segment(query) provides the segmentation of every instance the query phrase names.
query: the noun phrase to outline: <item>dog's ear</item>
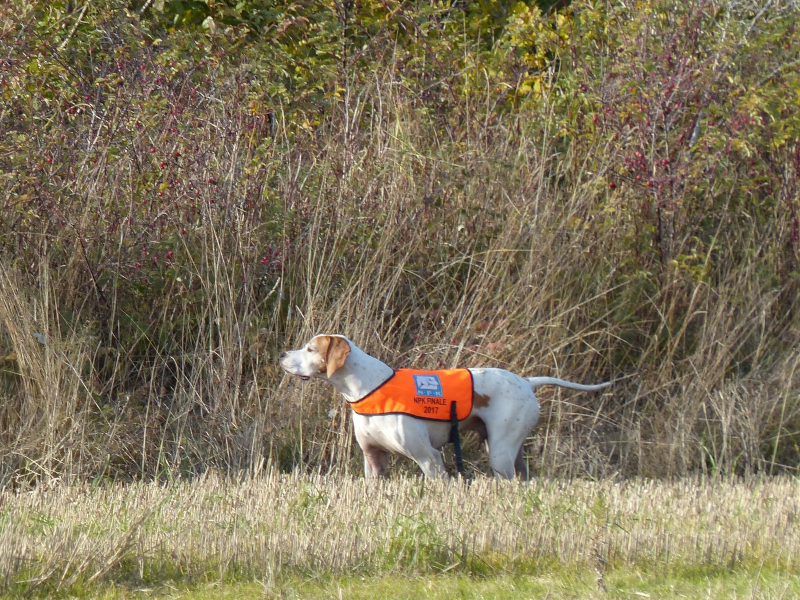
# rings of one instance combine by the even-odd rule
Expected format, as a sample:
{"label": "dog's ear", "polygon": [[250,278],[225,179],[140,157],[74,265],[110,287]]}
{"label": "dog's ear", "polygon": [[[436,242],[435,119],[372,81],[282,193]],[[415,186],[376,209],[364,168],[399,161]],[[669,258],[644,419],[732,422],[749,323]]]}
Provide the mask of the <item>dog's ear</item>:
{"label": "dog's ear", "polygon": [[328,336],[329,343],[326,355],[326,360],[327,376],[330,378],[334,372],[343,367],[348,356],[351,351],[351,347],[347,340],[341,337],[333,336]]}

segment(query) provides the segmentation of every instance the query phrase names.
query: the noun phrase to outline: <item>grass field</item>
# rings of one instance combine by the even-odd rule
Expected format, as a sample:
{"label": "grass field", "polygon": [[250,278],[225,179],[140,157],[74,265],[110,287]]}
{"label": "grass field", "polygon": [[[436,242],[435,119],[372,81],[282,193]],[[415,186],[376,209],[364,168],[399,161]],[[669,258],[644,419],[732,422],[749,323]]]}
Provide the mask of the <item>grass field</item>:
{"label": "grass field", "polygon": [[439,600],[454,598],[511,600],[537,598],[563,599],[586,598],[675,598],[709,599],[732,598],[771,599],[796,598],[800,593],[800,582],[796,574],[759,569],[725,570],[664,574],[631,569],[619,569],[608,575],[605,592],[594,586],[590,571],[582,572],[549,569],[536,573],[502,574],[485,577],[457,575],[403,575],[393,574],[377,577],[293,577],[271,582],[234,583],[207,582],[190,585],[169,583],[159,586],[142,586],[137,588],[115,585],[80,590],[76,596],[109,600],[154,597],[193,600],[288,598],[318,599],[343,598],[373,600],[408,600],[420,598]]}
{"label": "grass field", "polygon": [[596,482],[543,479],[526,485],[479,478],[468,484],[402,479],[373,482],[344,478],[286,475],[270,475],[237,482],[211,475],[190,482],[43,486],[28,492],[3,491],[0,497],[0,564],[4,595],[128,598],[149,595],[196,598],[227,597],[346,597],[350,598],[447,597],[632,597],[741,597],[788,598],[800,595],[800,484],[791,478],[759,479],[736,483],[719,480]]}
{"label": "grass field", "polygon": [[796,0],[724,0],[613,2],[412,2],[373,0],[354,2],[129,0],[0,1],[0,486],[25,486],[53,480],[193,478],[208,471],[257,473],[270,462],[282,471],[360,472],[347,410],[328,386],[286,380],[276,358],[320,331],[341,333],[394,368],[503,367],[526,376],[553,375],[584,382],[616,381],[604,394],[541,393],[542,419],[525,446],[537,474],[546,477],[673,477],[800,473],[800,114]]}

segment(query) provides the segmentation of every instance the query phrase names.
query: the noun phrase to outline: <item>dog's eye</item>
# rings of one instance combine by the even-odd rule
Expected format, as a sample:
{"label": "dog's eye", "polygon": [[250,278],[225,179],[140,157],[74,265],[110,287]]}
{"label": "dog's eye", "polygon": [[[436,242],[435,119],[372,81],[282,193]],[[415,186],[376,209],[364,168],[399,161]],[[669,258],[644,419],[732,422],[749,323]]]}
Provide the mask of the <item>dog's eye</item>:
{"label": "dog's eye", "polygon": [[312,352],[312,350],[310,347],[308,348],[307,349],[308,352]]}

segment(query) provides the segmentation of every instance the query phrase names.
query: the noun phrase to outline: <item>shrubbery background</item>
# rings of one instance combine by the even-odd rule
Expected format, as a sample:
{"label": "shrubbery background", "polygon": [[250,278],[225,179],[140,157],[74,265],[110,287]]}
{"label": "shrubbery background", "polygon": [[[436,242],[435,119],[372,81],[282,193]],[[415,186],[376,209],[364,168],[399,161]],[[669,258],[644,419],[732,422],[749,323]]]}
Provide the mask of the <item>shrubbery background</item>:
{"label": "shrubbery background", "polygon": [[[189,475],[211,468],[255,472],[267,466],[360,471],[344,404],[330,387],[287,380],[274,363],[277,353],[320,331],[341,332],[394,366],[500,365],[527,375],[551,374],[587,382],[618,378],[608,393],[594,397],[542,391],[543,418],[530,440],[528,458],[539,474],[670,476],[698,472],[797,471],[800,448],[798,348],[800,117],[796,5],[787,1],[591,2],[537,6],[520,2],[298,2],[268,1],[36,2],[13,0],[0,7],[0,480],[21,483],[45,477],[149,477]],[[478,468],[487,469],[473,440],[466,449]]]}

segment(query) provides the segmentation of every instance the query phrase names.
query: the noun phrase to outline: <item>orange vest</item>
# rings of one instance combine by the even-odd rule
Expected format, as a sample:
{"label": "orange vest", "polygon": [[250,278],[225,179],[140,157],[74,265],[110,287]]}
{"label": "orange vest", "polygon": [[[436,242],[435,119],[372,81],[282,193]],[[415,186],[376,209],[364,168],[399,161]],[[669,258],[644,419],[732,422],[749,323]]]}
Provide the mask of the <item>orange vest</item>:
{"label": "orange vest", "polygon": [[366,415],[389,414],[405,414],[425,419],[449,421],[451,417],[451,402],[456,401],[456,413],[458,420],[465,420],[472,411],[473,399],[473,385],[471,372],[466,369],[457,369],[430,371],[399,369],[386,381],[359,401],[349,403],[355,412]]}

